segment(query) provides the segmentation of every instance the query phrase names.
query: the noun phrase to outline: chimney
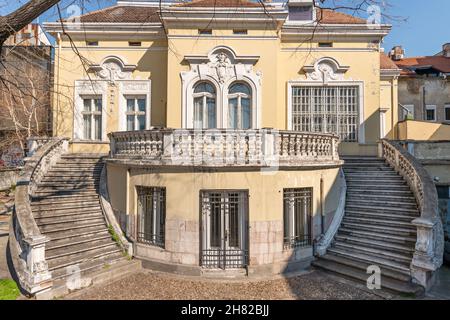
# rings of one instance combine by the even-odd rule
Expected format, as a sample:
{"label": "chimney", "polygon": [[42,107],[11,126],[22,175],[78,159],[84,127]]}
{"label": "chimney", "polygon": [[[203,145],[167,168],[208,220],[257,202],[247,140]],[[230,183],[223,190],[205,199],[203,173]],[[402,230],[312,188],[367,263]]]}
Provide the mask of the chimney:
{"label": "chimney", "polygon": [[446,57],[450,58],[450,43],[447,43],[443,45],[443,56]]}
{"label": "chimney", "polygon": [[389,52],[389,56],[392,60],[397,61],[401,60],[403,59],[405,55],[405,51],[402,46],[396,46]]}

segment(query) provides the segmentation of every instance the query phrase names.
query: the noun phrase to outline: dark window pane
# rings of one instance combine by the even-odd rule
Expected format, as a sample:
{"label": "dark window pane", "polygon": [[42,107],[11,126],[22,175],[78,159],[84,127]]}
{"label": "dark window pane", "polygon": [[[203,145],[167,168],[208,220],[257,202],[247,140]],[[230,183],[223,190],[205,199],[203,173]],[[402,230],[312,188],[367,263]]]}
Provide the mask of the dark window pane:
{"label": "dark window pane", "polygon": [[289,9],[289,20],[296,21],[311,21],[313,18],[313,6],[290,6]]}

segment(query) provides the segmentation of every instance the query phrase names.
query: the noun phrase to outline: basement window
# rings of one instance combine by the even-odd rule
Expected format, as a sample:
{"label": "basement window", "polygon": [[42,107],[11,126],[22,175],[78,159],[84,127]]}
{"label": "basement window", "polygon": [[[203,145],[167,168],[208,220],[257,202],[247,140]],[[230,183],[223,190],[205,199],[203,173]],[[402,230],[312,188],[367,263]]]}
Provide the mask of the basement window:
{"label": "basement window", "polygon": [[244,29],[235,29],[234,31],[233,29],[233,34],[236,35],[246,35],[248,34],[248,30]]}
{"label": "basement window", "polygon": [[99,42],[97,41],[86,41],[86,45],[89,46],[98,46],[99,44]]}
{"label": "basement window", "polygon": [[318,47],[321,48],[331,48],[333,47],[333,43],[331,42],[320,42],[319,44],[318,42]]}
{"label": "basement window", "polygon": [[296,189],[284,189],[283,194],[284,201],[283,205],[284,215],[284,248],[286,249],[311,246],[312,242],[311,232],[312,202],[312,198],[313,188],[298,188]]}
{"label": "basement window", "polygon": [[198,32],[199,35],[212,35],[212,29],[199,29]]}
{"label": "basement window", "polygon": [[142,45],[142,43],[140,42],[131,42],[130,40],[129,45],[131,47],[141,47]]}
{"label": "basement window", "polygon": [[165,227],[166,205],[166,189],[158,187],[142,187],[137,187],[138,201],[138,231],[137,238],[139,243],[147,244],[164,248],[165,242]]}

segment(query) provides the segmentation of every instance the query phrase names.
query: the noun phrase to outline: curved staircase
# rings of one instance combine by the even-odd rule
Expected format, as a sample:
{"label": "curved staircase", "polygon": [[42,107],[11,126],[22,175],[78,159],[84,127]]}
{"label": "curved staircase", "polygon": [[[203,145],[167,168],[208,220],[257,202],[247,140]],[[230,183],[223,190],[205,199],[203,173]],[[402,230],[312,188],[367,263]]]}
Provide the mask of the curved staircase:
{"label": "curved staircase", "polygon": [[423,287],[412,283],[410,268],[415,248],[417,229],[411,222],[420,215],[414,195],[405,181],[383,159],[367,157],[345,158],[344,170],[347,182],[347,194],[344,218],[331,246],[325,255],[313,262],[314,266],[339,275],[366,283],[369,276],[366,269],[373,264],[381,268],[381,287],[395,293],[415,296],[423,293]]}
{"label": "curved staircase", "polygon": [[40,232],[50,240],[45,246],[45,258],[52,276],[53,288],[64,287],[68,278],[75,273],[84,278],[89,278],[95,272],[108,269],[112,266],[124,266],[122,270],[118,270],[119,273],[126,273],[133,269],[125,254],[119,246],[112,238],[102,211],[99,195],[99,185],[101,172],[104,166],[101,155],[68,154],[61,156],[60,160],[48,170],[44,177],[38,184],[31,201],[31,206],[33,215]]}

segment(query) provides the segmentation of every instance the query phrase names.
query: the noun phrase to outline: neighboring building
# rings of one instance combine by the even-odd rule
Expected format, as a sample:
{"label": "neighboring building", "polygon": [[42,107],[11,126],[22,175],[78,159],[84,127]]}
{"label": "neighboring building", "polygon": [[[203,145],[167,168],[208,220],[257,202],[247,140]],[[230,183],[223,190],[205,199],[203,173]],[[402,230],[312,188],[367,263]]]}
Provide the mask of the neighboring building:
{"label": "neighboring building", "polygon": [[426,121],[440,123],[450,123],[450,44],[444,44],[442,52],[434,56],[412,57],[405,57],[405,52],[403,48],[399,46],[392,49],[389,55],[398,67],[403,70],[399,79],[399,87],[398,92],[399,98],[399,102],[402,106],[400,109],[400,118],[405,119],[409,113],[408,118],[420,121]]}
{"label": "neighboring building", "polygon": [[[358,279],[366,279],[367,266],[375,264],[388,268],[393,281],[383,281],[383,285],[402,292],[418,293],[412,278],[425,286],[443,257],[435,257],[434,240],[430,240],[440,229],[431,222],[416,226],[411,221],[420,215],[414,196],[423,203],[418,190],[413,194],[403,179],[388,164],[394,155],[405,164],[407,160],[385,141],[379,145],[380,138],[396,139],[398,119],[397,82],[400,71],[384,54],[380,44],[391,29],[390,25],[370,26],[365,20],[331,10],[314,8],[313,1],[300,0],[278,3],[237,0],[196,0],[177,4],[137,1],[118,2],[116,6],[86,14],[70,22],[47,23],[45,29],[57,39],[55,58],[55,95],[53,103],[53,135],[68,138],[71,154],[55,159],[67,143],[59,139],[53,146],[51,168],[38,168],[38,180],[32,190],[33,213],[40,231],[51,238],[49,244],[38,246],[44,279],[64,277],[66,266],[74,266],[84,271],[117,258],[117,248],[107,237],[103,212],[119,238],[125,233],[136,257],[144,261],[144,266],[193,275],[223,275],[221,268],[233,275],[278,274],[307,268],[319,252],[329,258],[321,266]],[[95,154],[109,153],[102,176],[103,164]],[[343,173],[341,157],[350,157]],[[66,210],[51,206],[54,199]],[[409,181],[419,181],[422,177],[408,176]]]}
{"label": "neighboring building", "polygon": [[34,136],[51,135],[51,118],[52,64],[52,48],[49,41],[38,24],[31,24],[15,35],[9,38],[2,47],[4,60],[0,69],[0,74],[3,80],[0,85],[0,166],[14,167],[22,165],[27,138]]}

